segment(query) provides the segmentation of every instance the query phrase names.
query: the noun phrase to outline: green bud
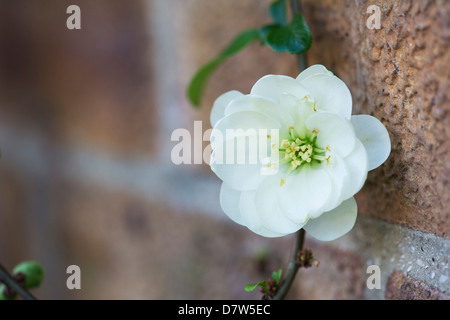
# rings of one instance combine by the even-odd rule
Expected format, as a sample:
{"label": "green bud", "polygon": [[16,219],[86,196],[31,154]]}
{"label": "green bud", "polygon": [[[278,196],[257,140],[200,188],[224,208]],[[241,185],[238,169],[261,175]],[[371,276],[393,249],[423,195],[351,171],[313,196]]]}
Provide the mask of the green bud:
{"label": "green bud", "polygon": [[5,294],[8,290],[5,284],[0,284],[0,300],[13,300],[16,298],[16,294],[15,292],[12,296],[6,295]]}
{"label": "green bud", "polygon": [[16,275],[22,273],[25,277],[25,289],[31,289],[37,287],[39,287],[44,277],[44,272],[42,267],[37,263],[33,261],[26,261],[20,263],[14,268],[13,273]]}

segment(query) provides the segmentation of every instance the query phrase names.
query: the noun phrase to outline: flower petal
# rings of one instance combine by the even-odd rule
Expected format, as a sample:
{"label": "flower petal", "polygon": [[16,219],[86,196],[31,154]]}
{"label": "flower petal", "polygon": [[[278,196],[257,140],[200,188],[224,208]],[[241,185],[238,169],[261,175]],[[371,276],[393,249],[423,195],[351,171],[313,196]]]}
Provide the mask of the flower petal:
{"label": "flower petal", "polygon": [[300,224],[305,223],[308,219],[324,212],[323,208],[327,206],[332,190],[332,181],[330,177],[320,164],[316,164],[312,165],[308,164],[304,164],[293,173],[287,176],[284,182],[279,184],[278,189],[278,199],[284,214],[292,221]]}
{"label": "flower petal", "polygon": [[347,187],[347,183],[350,178],[351,173],[346,164],[344,160],[336,154],[333,154],[327,162],[322,164],[323,169],[327,172],[330,177],[332,181],[332,191],[330,197],[328,201],[328,205],[323,207],[323,211],[318,214],[322,214],[324,212],[329,211],[337,207],[344,200],[350,197],[344,197],[345,187]]}
{"label": "flower petal", "polygon": [[[261,182],[265,179],[268,173],[264,173],[264,165],[261,161],[269,156],[259,158],[258,153],[260,151],[257,146],[256,146],[245,137],[239,137],[232,140],[226,140],[224,144],[217,144],[211,155],[211,160],[210,167],[213,172],[233,189],[240,191],[256,190]],[[233,143],[235,147],[228,147]]]}
{"label": "flower petal", "polygon": [[256,208],[262,224],[268,229],[274,232],[284,234],[289,234],[297,231],[302,228],[304,224],[300,223],[295,223],[285,216],[282,211],[278,201],[277,193],[280,186],[280,174],[275,176],[272,176],[265,179],[256,192],[255,198]]}
{"label": "flower petal", "polygon": [[230,102],[226,108],[224,115],[227,116],[231,114],[239,112],[248,111],[258,112],[263,114],[267,116],[268,118],[277,120],[279,123],[283,122],[282,112],[281,111],[278,104],[273,101],[266,98],[260,96],[250,95],[244,95],[237,98]]}
{"label": "flower petal", "polygon": [[243,95],[243,94],[238,91],[234,90],[225,93],[218,97],[215,101],[212,108],[210,116],[210,121],[213,128],[217,122],[222,118],[224,117],[224,113],[225,109],[230,102],[239,97]]}
{"label": "flower petal", "polygon": [[346,177],[345,184],[343,188],[342,198],[347,199],[354,196],[363,186],[366,180],[368,171],[368,165],[369,165],[367,153],[362,143],[356,138],[355,147],[353,151],[344,159],[345,163],[350,174]]}
{"label": "flower petal", "polygon": [[391,151],[391,144],[388,132],[384,125],[376,118],[369,115],[356,115],[351,117],[351,121],[355,129],[357,138],[361,141],[368,155],[369,161],[368,171],[372,170],[376,168],[386,161]]}
{"label": "flower petal", "polygon": [[[263,114],[258,112],[250,111],[242,111],[244,112],[233,113],[226,116],[218,121],[212,131],[220,131],[222,135],[223,139],[231,139],[240,136],[248,130],[257,132],[262,129],[277,129],[280,127],[280,123],[274,119],[270,118]],[[234,131],[234,136],[229,136],[233,133]],[[226,133],[229,129],[229,135]]]}
{"label": "flower petal", "polygon": [[[287,124],[287,127],[292,126],[301,137],[305,137],[306,130],[305,123],[307,118],[314,113],[314,100],[309,97],[305,97],[300,99],[290,94],[286,93],[282,94],[280,99],[282,108],[279,108],[284,111],[284,124]],[[282,132],[279,134],[283,134],[287,132]],[[289,134],[289,132],[286,133]]]}
{"label": "flower petal", "polygon": [[326,69],[323,65],[317,64],[309,67],[300,73],[298,77],[296,79],[299,81],[303,81],[312,76],[317,75],[333,75],[333,73]]}
{"label": "flower petal", "polygon": [[255,199],[256,191],[247,191],[241,193],[240,204],[240,211],[244,219],[246,225],[248,229],[259,235],[266,237],[279,237],[285,235],[280,233],[275,232],[268,229],[263,225],[257,211],[255,203]]}
{"label": "flower petal", "polygon": [[299,98],[304,98],[305,96],[310,95],[309,91],[297,80],[287,76],[277,75],[267,75],[258,80],[255,84],[251,90],[251,95],[257,95],[265,97],[279,103],[282,94],[287,93],[291,94]]}
{"label": "flower petal", "polygon": [[271,156],[271,140],[267,136],[268,128],[274,127],[274,122],[261,113],[245,111],[245,112],[234,113],[221,119],[216,125],[212,132],[211,137],[214,138],[211,142],[212,150],[211,161],[210,165],[213,172],[233,189],[241,191],[255,190],[267,175],[262,168],[268,164],[263,162]]}
{"label": "flower petal", "polygon": [[342,236],[351,230],[355,223],[357,215],[357,205],[355,200],[353,197],[346,200],[339,206],[333,210],[322,214],[320,217],[308,221],[308,222],[304,227],[305,231],[315,238],[322,241],[332,241]]}
{"label": "flower petal", "polygon": [[241,225],[245,224],[244,220],[240,212],[239,204],[241,192],[233,189],[228,185],[226,183],[222,183],[220,194],[220,205],[222,209],[229,218],[235,222]]}
{"label": "flower petal", "polygon": [[340,115],[328,112],[317,112],[308,117],[306,124],[307,128],[311,130],[318,129],[317,140],[317,145],[325,149],[328,144],[331,147],[332,153],[336,152],[343,158],[350,154],[350,152],[354,149],[356,137],[354,129],[351,123],[347,119]]}
{"label": "flower petal", "polygon": [[352,96],[346,84],[336,76],[321,74],[317,74],[307,78],[300,83],[309,91],[316,101],[316,105],[317,109],[330,112],[337,113],[350,120],[352,109]]}
{"label": "flower petal", "polygon": [[267,135],[272,130],[280,128],[281,124],[274,119],[272,119],[261,113],[252,111],[244,111],[242,112],[229,114],[218,121],[211,132],[211,147],[215,150],[216,144],[223,143],[223,141],[233,139],[239,136],[243,136],[244,135],[249,136],[252,131],[258,133],[262,130],[267,130]]}

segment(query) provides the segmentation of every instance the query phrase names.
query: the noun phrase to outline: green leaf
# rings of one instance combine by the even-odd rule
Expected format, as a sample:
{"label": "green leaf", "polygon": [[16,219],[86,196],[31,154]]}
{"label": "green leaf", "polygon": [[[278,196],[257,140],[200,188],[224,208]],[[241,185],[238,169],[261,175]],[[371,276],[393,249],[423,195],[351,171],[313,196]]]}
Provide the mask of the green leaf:
{"label": "green leaf", "polygon": [[267,25],[260,28],[259,31],[259,35],[264,44],[267,44],[267,39],[269,34],[273,31],[280,28],[280,26],[276,24],[270,24],[272,25]]}
{"label": "green leaf", "polygon": [[200,105],[202,94],[203,96],[204,89],[208,80],[210,76],[225,59],[216,59],[212,60],[199,69],[193,77],[190,82],[188,86],[188,97],[190,101],[194,106],[198,107]]}
{"label": "green leaf", "polygon": [[282,269],[277,270],[279,271],[274,271],[272,274],[272,279],[276,281],[274,282],[278,285],[281,278],[282,273]]}
{"label": "green leaf", "polygon": [[27,290],[32,288],[39,287],[44,277],[44,272],[41,266],[37,263],[33,261],[26,261],[19,264],[13,269],[13,273],[16,274],[21,273],[25,275],[25,286]]}
{"label": "green leaf", "polygon": [[259,39],[259,34],[258,30],[254,29],[250,29],[242,32],[236,37],[233,40],[222,52],[219,57],[226,58],[228,58],[237,53],[243,49],[252,42],[258,39]]}
{"label": "green leaf", "polygon": [[194,106],[199,107],[203,93],[207,82],[212,73],[227,59],[243,49],[252,42],[259,39],[259,31],[254,29],[244,31],[237,36],[232,41],[219,55],[219,56],[207,63],[197,71],[191,80],[188,86],[187,94],[190,101]]}
{"label": "green leaf", "polygon": [[274,2],[270,5],[269,11],[272,18],[276,23],[284,27],[287,23],[286,2],[286,0],[279,0]]}
{"label": "green leaf", "polygon": [[255,284],[249,284],[244,287],[245,291],[250,292],[254,291],[258,286],[260,286],[266,290],[267,290],[267,285],[266,281],[261,281]]}
{"label": "green leaf", "polygon": [[278,52],[284,52],[286,51],[292,54],[298,54],[306,52],[310,47],[312,42],[312,38],[310,30],[304,19],[302,14],[298,12],[294,17],[290,24],[286,26],[280,26],[272,25],[266,26],[260,29],[260,36],[264,41],[268,45],[274,50]]}

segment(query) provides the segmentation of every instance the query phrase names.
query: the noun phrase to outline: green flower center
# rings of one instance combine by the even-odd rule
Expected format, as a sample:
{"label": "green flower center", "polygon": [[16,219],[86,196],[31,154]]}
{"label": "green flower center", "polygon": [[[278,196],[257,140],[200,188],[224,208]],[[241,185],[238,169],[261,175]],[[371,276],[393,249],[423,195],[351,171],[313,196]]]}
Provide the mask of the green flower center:
{"label": "green flower center", "polygon": [[[319,163],[325,161],[327,164],[331,156],[326,156],[326,151],[331,151],[329,144],[324,150],[316,145],[318,131],[317,129],[313,130],[309,135],[302,139],[296,131],[294,127],[289,127],[290,136],[286,139],[282,139],[279,149],[280,156],[279,163],[290,163],[289,173],[307,164]],[[282,179],[280,184],[283,185],[285,179]]]}

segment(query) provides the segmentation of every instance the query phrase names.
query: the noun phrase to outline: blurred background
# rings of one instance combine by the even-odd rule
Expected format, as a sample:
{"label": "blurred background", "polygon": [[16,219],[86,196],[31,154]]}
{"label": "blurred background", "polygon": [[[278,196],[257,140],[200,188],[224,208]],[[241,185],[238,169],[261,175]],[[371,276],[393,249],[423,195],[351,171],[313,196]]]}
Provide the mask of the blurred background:
{"label": "blurred background", "polygon": [[[247,93],[255,81],[267,74],[298,75],[295,59],[291,55],[276,53],[255,43],[228,61],[211,77],[200,109],[190,107],[185,94],[189,79],[200,66],[216,55],[241,30],[270,23],[267,7],[273,1],[253,0],[98,0],[94,1],[26,0],[0,0],[0,232],[0,263],[11,269],[22,260],[36,260],[43,265],[47,276],[35,295],[43,299],[258,299],[262,294],[244,292],[243,285],[267,279],[272,271],[286,265],[293,238],[264,239],[229,221],[219,207],[220,182],[205,164],[175,166],[169,155],[176,142],[170,141],[173,130],[184,127],[193,133],[194,120],[203,120],[203,130],[209,129],[209,113],[214,99],[222,93],[234,89]],[[333,243],[319,243],[307,237],[307,243],[321,263],[318,269],[302,270],[289,298],[305,299],[449,298],[448,266],[450,225],[448,184],[449,120],[448,96],[449,62],[449,1],[373,1],[382,8],[382,30],[371,30],[366,27],[368,1],[311,1],[304,1],[304,12],[315,40],[308,54],[309,64],[321,63],[341,77],[351,89],[356,113],[369,113],[382,120],[390,132],[393,149],[390,159],[381,167],[370,174],[366,185],[357,198],[361,214],[353,232]],[[383,289],[375,292],[366,289],[366,266],[376,263],[382,268]],[[73,263],[81,268],[82,290],[68,290],[66,268]],[[66,8],[74,3],[81,8],[81,30],[68,30]]]}

